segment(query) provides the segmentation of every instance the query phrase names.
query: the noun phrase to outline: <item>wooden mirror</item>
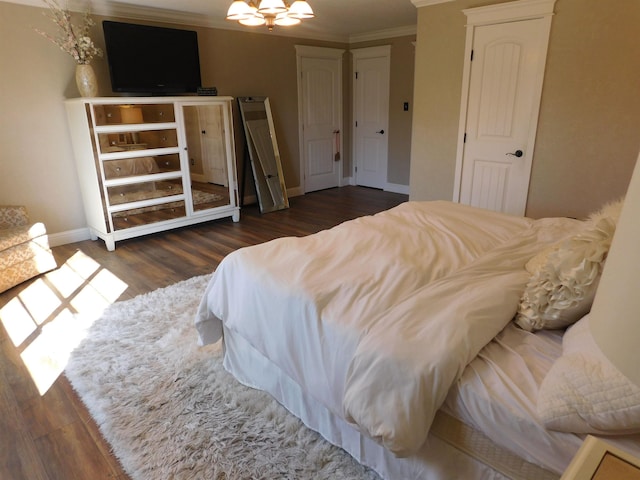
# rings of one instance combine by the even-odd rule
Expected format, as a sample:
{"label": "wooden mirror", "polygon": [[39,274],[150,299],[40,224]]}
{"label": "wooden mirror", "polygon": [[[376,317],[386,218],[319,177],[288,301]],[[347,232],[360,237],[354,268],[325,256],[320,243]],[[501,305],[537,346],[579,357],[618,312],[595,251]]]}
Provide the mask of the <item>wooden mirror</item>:
{"label": "wooden mirror", "polygon": [[238,103],[244,128],[246,147],[255,183],[256,193],[260,210],[263,213],[289,208],[289,203],[285,185],[269,101],[268,97],[238,97]]}

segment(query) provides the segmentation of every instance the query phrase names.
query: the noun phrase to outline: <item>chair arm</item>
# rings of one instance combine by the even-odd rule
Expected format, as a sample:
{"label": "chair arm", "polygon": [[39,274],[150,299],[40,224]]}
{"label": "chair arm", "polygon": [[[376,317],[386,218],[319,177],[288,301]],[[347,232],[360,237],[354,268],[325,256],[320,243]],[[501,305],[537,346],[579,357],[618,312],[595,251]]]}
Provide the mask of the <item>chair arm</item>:
{"label": "chair arm", "polygon": [[27,225],[29,220],[26,207],[22,206],[0,205],[0,229],[4,229],[9,228]]}

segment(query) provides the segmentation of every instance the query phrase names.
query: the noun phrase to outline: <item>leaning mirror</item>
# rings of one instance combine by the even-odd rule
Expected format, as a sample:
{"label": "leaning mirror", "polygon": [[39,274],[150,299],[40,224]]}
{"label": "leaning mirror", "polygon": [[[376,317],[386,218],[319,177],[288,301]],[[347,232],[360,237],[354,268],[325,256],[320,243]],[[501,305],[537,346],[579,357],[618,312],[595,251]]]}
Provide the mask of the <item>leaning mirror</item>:
{"label": "leaning mirror", "polygon": [[255,183],[256,193],[260,210],[263,213],[284,209],[289,207],[274,126],[268,97],[239,97],[238,102],[245,135],[246,147]]}

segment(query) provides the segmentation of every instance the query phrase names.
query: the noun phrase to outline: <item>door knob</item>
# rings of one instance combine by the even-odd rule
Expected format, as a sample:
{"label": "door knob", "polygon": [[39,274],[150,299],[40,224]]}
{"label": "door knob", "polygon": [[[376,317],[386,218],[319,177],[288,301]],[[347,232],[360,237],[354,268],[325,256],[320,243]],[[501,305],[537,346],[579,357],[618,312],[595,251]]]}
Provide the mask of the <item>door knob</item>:
{"label": "door knob", "polygon": [[508,153],[505,155],[510,155],[515,156],[519,158],[523,156],[523,151],[521,150],[516,150],[516,151],[512,153]]}
{"label": "door knob", "polygon": [[380,131],[375,132],[379,134],[383,134],[386,132],[384,130],[380,130]]}

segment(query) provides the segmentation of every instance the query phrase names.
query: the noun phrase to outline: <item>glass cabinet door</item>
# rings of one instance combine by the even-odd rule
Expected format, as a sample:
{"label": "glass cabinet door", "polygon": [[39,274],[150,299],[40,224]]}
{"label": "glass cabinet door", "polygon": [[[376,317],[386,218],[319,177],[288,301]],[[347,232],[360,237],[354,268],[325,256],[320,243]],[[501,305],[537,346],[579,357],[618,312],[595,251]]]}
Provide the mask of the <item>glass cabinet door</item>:
{"label": "glass cabinet door", "polygon": [[190,174],[193,209],[197,211],[230,205],[231,201],[230,192],[230,179],[228,166],[227,147],[225,137],[224,112],[223,105],[183,105],[182,109],[184,120],[189,170]]}

